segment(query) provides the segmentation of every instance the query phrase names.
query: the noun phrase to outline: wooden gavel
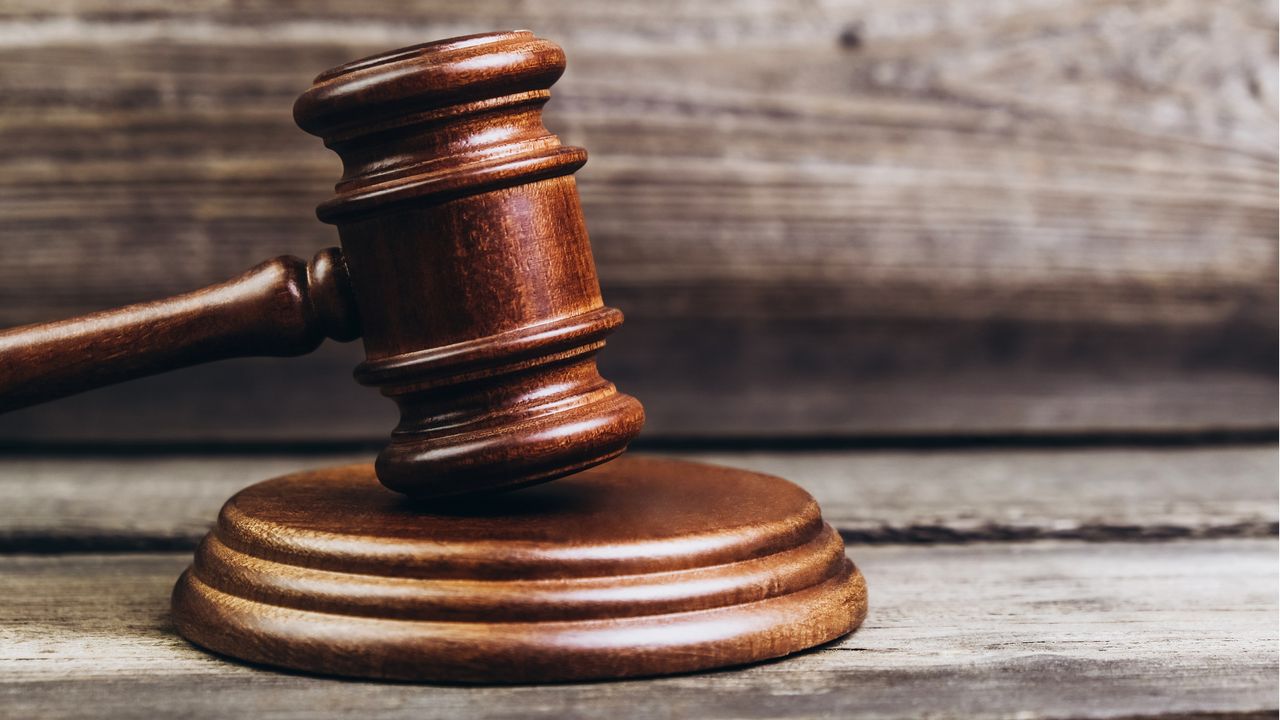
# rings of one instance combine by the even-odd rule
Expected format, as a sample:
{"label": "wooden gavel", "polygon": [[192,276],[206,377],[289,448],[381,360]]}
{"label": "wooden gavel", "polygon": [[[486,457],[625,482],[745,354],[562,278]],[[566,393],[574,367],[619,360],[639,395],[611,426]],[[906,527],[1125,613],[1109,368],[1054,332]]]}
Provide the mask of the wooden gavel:
{"label": "wooden gavel", "polygon": [[362,336],[367,358],[354,372],[359,383],[378,387],[400,407],[401,419],[376,464],[378,478],[389,488],[414,496],[448,496],[519,487],[572,473],[619,455],[644,424],[641,404],[599,376],[595,357],[606,335],[622,323],[621,312],[603,305],[573,173],[587,161],[584,149],[564,146],[542,123],[541,109],[566,63],[559,46],[522,31],[477,35],[402,49],[336,68],[319,76],[293,107],[297,123],[341,156],[345,168],[334,197],[318,206],[318,217],[338,227],[342,249],[324,249],[308,264],[293,256],[272,259],[227,282],[168,299],[0,333],[0,410],[10,410],[133,378],[234,356],[295,356],[314,350],[326,337],[345,342]]}

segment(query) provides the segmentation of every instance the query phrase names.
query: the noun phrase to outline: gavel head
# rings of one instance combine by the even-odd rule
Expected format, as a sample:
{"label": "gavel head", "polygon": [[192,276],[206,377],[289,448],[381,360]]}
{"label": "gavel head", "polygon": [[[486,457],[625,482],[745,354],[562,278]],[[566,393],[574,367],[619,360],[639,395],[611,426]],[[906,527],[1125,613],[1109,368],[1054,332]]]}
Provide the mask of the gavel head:
{"label": "gavel head", "polygon": [[587,161],[584,149],[563,146],[542,124],[541,109],[566,63],[560,47],[522,31],[469,36],[406,48],[360,60],[320,74],[294,106],[295,121],[340,156],[345,168],[334,197],[318,206],[319,219],[337,226],[362,327],[367,359],[355,370],[358,382],[376,387],[397,402],[402,418],[375,464],[383,485],[413,496],[448,496],[512,488],[561,477],[619,455],[644,424],[642,405],[599,376],[595,357],[607,335],[622,322],[621,312],[603,305],[573,173]]}

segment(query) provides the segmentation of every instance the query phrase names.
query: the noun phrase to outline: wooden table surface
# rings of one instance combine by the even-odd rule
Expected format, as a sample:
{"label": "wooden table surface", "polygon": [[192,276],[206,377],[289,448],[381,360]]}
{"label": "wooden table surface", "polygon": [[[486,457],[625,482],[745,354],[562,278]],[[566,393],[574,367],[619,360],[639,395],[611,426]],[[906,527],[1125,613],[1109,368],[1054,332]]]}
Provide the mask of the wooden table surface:
{"label": "wooden table surface", "polygon": [[815,494],[869,580],[872,611],[862,630],[828,646],[784,660],[705,674],[626,682],[481,688],[353,682],[268,671],[209,656],[176,636],[168,619],[168,590],[225,497],[250,482],[292,469],[351,461],[351,456],[7,457],[0,463],[0,641],[0,717],[414,717],[891,717],[912,716],[1072,717],[1276,717],[1277,704],[1277,451],[1273,445],[1193,447],[830,451],[762,453],[684,453],[689,457],[775,472],[795,480]]}

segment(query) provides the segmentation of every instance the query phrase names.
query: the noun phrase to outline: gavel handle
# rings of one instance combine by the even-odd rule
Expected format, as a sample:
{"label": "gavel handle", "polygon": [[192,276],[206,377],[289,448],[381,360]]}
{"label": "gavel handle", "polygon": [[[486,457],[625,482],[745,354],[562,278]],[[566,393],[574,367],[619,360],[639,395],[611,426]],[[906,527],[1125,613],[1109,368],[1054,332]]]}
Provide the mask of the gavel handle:
{"label": "gavel handle", "polygon": [[0,413],[111,384],[210,361],[236,357],[302,355],[315,349],[327,337],[346,342],[361,334],[344,258],[336,247],[319,252],[310,264],[290,255],[267,261],[226,282],[159,301],[142,303],[56,322],[19,327],[0,332]]}

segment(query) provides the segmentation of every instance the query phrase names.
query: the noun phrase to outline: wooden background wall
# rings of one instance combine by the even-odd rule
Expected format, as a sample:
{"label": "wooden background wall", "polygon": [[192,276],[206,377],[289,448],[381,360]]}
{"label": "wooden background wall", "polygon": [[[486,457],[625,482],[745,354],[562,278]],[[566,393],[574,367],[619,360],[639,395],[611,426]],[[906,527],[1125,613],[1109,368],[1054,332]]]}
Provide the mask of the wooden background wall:
{"label": "wooden background wall", "polygon": [[[28,323],[168,294],[224,278],[265,257],[286,252],[308,256],[337,237],[311,214],[337,178],[338,160],[291,123],[291,103],[320,69],[379,50],[474,31],[526,27],[565,45],[570,65],[547,110],[551,127],[593,155],[579,180],[607,300],[629,316],[603,356],[608,376],[646,402],[650,436],[868,436],[1266,431],[1277,426],[1277,20],[1274,0],[746,0],[448,1],[6,0],[0,12],[0,324]],[[127,385],[0,418],[0,441],[353,440],[382,437],[394,422],[391,404],[349,380],[359,345],[329,347],[309,359],[232,362]]]}

